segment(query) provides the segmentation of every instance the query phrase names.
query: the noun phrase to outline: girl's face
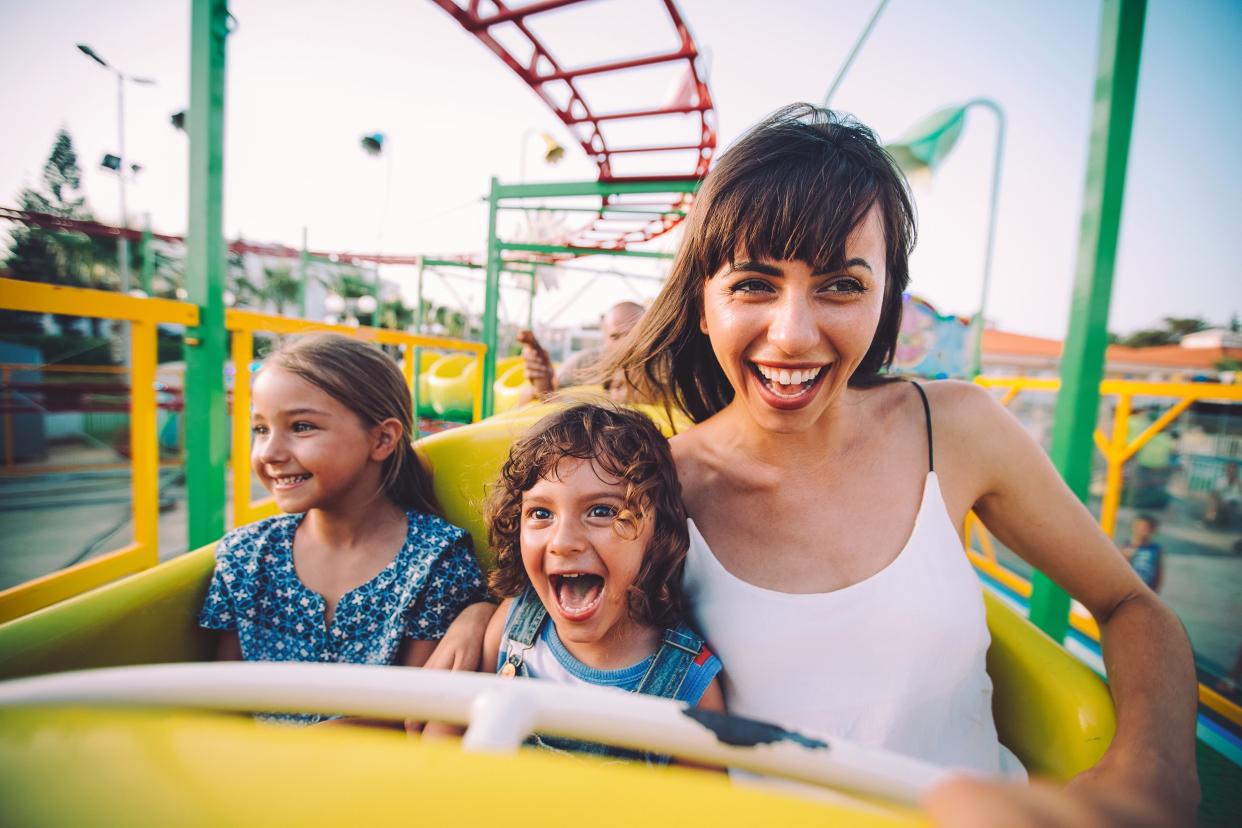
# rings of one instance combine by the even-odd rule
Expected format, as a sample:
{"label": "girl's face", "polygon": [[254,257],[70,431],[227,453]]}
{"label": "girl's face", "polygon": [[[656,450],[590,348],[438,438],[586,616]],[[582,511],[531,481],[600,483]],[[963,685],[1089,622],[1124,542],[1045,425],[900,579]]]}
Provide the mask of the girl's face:
{"label": "girl's face", "polygon": [[589,461],[567,458],[561,461],[550,479],[543,478],[523,494],[520,539],[523,564],[535,590],[552,617],[560,638],[568,645],[605,645],[625,635],[632,627],[627,594],[638,573],[653,532],[653,519],[642,520],[637,535],[631,539],[619,534],[613,522],[624,506],[625,483],[610,477]]}
{"label": "girl's face", "polygon": [[701,330],[710,338],[713,351],[735,391],[734,405],[743,405],[762,428],[778,432],[799,432],[814,422],[840,393],[870,347],[880,318],[886,281],[886,259],[881,213],[874,207],[847,240],[844,269],[818,273],[799,260],[746,260],[743,250],[735,264],[727,265],[705,282]]}
{"label": "girl's face", "polygon": [[327,393],[303,379],[276,366],[266,366],[257,375],[252,389],[252,467],[262,483],[274,496],[277,504],[286,513],[304,512],[312,508],[337,509],[370,500],[378,489],[382,462],[392,450],[392,434],[381,425],[369,430],[358,415]]}

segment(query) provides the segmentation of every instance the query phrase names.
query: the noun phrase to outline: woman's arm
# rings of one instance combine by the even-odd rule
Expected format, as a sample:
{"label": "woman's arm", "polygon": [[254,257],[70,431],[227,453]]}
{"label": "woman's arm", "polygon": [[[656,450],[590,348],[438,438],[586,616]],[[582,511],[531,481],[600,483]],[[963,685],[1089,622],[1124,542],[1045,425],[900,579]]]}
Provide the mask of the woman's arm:
{"label": "woman's arm", "polygon": [[[498,655],[501,634],[511,599],[507,599],[492,615],[489,621],[483,638],[482,653],[482,662],[478,667],[478,672],[493,673]],[[464,729],[456,725],[440,722],[428,722],[421,730],[424,739],[438,739],[448,737],[459,737],[464,734]],[[407,722],[407,732],[416,732],[417,728],[411,726],[415,723]]]}
{"label": "woman's arm", "polygon": [[482,601],[466,607],[453,621],[432,654],[423,666],[429,669],[441,669],[475,671],[479,669],[482,642],[484,634],[495,610],[495,605]]}
{"label": "woman's arm", "polygon": [[243,659],[239,636],[237,630],[226,630],[220,632],[218,640],[215,660],[220,661],[239,661]]}
{"label": "woman's arm", "polygon": [[1073,782],[1070,788],[1088,795],[1107,793],[1141,803],[1175,823],[1193,823],[1199,792],[1194,753],[1197,686],[1189,640],[1175,614],[1144,585],[1080,501],[1071,493],[1045,454],[1015,419],[981,388],[955,382],[936,395],[932,408],[947,471],[970,496],[975,511],[995,536],[1086,606],[1100,626],[1102,650],[1118,718],[1116,738],[1099,764]]}

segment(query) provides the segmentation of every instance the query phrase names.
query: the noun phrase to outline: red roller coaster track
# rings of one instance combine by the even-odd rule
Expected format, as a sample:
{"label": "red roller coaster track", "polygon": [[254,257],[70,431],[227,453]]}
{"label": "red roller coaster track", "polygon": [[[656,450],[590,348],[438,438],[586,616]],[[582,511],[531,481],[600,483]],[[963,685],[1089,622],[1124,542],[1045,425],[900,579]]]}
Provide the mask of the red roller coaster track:
{"label": "red roller coaster track", "polygon": [[[541,0],[518,7],[496,0],[432,0],[479,40],[527,84],[579,140],[586,155],[598,165],[600,182],[681,180],[702,178],[707,172],[716,144],[715,114],[708,85],[697,67],[698,50],[691,34],[673,0],[661,2],[680,44],[675,50],[565,69],[527,23],[535,16],[598,0]],[[587,102],[577,81],[587,76],[598,77],[661,64],[680,63],[686,64],[685,84],[677,101],[643,108],[599,113]],[[611,147],[601,128],[602,123],[623,120],[632,122],[666,117],[672,115],[698,116],[698,142],[676,145]],[[652,239],[672,229],[681,219],[690,197],[671,195],[668,207],[676,213],[646,223],[641,229],[622,231],[604,225],[603,213],[575,235],[574,245],[597,248],[615,248]],[[694,167],[680,174],[614,175],[613,156],[647,156],[678,151],[694,151]],[[500,42],[492,31],[503,24],[512,24],[507,31],[521,34],[511,46]],[[566,102],[557,102],[557,91]],[[519,45],[526,54],[518,55]]]}

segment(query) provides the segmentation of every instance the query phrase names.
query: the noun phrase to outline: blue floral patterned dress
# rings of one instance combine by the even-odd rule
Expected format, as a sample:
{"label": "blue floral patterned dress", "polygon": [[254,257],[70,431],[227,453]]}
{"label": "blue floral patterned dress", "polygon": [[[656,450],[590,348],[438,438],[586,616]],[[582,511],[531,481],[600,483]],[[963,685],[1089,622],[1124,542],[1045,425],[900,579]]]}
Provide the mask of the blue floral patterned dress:
{"label": "blue floral patterned dress", "polygon": [[[467,532],[435,516],[409,511],[406,542],[392,561],[370,581],[342,595],[331,622],[326,624],[324,599],[301,582],[293,566],[293,540],[303,514],[280,515],[230,532],[218,545],[216,568],[198,621],[204,628],[237,631],[244,660],[392,664],[404,638],[435,640],[441,638],[456,615],[467,605],[487,598],[485,580],[476,561]],[[273,717],[309,723],[329,717],[322,716]]]}

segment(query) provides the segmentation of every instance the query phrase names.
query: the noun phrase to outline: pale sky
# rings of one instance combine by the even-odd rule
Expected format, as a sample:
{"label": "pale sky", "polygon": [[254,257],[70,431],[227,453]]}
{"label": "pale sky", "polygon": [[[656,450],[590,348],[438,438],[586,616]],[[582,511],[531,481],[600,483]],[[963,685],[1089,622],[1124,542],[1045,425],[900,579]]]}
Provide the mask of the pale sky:
{"label": "pale sky", "polygon": [[[483,46],[428,0],[234,0],[238,29],[229,41],[226,170],[227,234],[297,246],[305,226],[316,249],[480,255],[486,240],[486,210],[480,202],[491,176],[518,181],[523,135],[528,142],[527,180],[591,180],[595,173],[558,119]],[[1087,1],[892,0],[834,101],[891,140],[933,109],[985,95],[1000,103],[1008,117],[993,284],[987,316],[1006,330],[1061,338],[1066,328],[1081,212],[1100,7]],[[1233,157],[1242,127],[1242,4],[1228,0],[1150,0],[1110,329],[1123,332],[1155,324],[1164,315],[1200,315],[1220,325],[1242,309],[1242,280],[1232,243],[1242,215],[1242,172]],[[188,1],[0,0],[0,112],[4,112],[0,205],[14,205],[19,189],[36,181],[57,128],[69,127],[80,153],[89,203],[100,221],[118,219],[116,176],[97,168],[103,153],[116,151],[116,79],[73,47],[83,41],[126,73],[156,78],[158,86],[126,88],[127,154],[145,169],[129,189],[131,217],[148,212],[160,231],[183,233],[187,204],[186,139],[168,125],[168,116],[188,104]],[[872,2],[680,0],[679,6],[708,60],[722,147],[768,112],[795,99],[819,102],[872,10]],[[920,232],[911,288],[945,312],[971,314],[979,301],[995,125],[988,111],[972,110],[959,145],[933,179],[914,181]],[[674,43],[657,0],[600,0],[533,19],[532,26],[564,66],[662,51]],[[606,279],[567,308],[579,275],[565,274],[564,289],[540,295],[536,320],[589,321],[615,299],[654,295],[655,283]],[[674,78],[666,69],[647,69],[620,80],[583,82],[582,89],[597,111],[662,103]],[[393,191],[379,240],[387,163],[362,154],[358,138],[376,130],[388,134]],[[565,162],[548,169],[529,130],[550,132],[569,148]],[[650,264],[597,258],[586,266],[657,273]],[[622,135],[609,140],[659,144],[666,134]],[[477,283],[455,286],[465,300],[482,307]],[[524,318],[522,297],[509,292],[505,313]],[[688,119],[672,118],[668,136],[689,126]],[[450,295],[438,282],[429,291],[443,302]]]}

